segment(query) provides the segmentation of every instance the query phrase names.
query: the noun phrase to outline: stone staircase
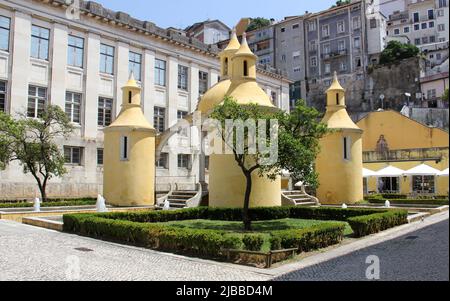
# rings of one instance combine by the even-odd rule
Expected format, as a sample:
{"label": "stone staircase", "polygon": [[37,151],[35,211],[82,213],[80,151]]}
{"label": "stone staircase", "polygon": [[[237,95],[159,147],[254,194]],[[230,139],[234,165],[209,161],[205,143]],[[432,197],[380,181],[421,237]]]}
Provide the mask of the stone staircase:
{"label": "stone staircase", "polygon": [[178,209],[187,208],[188,206],[187,202],[191,199],[195,197],[197,195],[197,191],[174,191],[168,196],[167,200],[168,200],[170,205],[170,209]]}
{"label": "stone staircase", "polygon": [[282,202],[283,206],[316,206],[320,205],[319,200],[313,196],[307,194],[305,191],[298,190],[296,191],[286,191],[282,192]]}
{"label": "stone staircase", "polygon": [[156,209],[161,211],[164,207],[164,205],[168,200],[169,204],[169,210],[174,210],[179,209],[196,207],[200,206],[202,195],[202,188],[201,184],[197,184],[197,190],[178,190],[177,187],[179,185],[173,184],[175,185],[171,185],[170,191],[165,195],[157,199]]}

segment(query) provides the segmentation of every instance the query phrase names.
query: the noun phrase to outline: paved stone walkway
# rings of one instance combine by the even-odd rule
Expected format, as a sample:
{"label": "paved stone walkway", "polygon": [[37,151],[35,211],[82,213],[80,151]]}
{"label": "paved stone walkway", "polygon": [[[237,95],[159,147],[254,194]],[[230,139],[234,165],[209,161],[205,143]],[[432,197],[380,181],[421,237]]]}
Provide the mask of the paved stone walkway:
{"label": "paved stone walkway", "polygon": [[[184,280],[200,281],[204,280],[217,281],[259,281],[268,280],[269,276],[234,267],[229,267],[207,261],[195,260],[144,249],[136,248],[48,230],[6,221],[0,221],[0,281],[12,280],[120,280],[171,280],[175,281]],[[75,248],[86,248],[94,251],[79,251]]]}
{"label": "paved stone walkway", "polygon": [[369,266],[366,262],[367,257],[373,255],[378,256],[380,263],[380,280],[389,281],[395,280],[412,281],[422,281],[426,280],[449,281],[449,219],[427,227],[392,240],[379,244],[312,266],[292,272],[286,274],[275,279],[283,281],[321,281],[325,280],[336,281],[352,281],[367,280],[366,275],[366,271]]}

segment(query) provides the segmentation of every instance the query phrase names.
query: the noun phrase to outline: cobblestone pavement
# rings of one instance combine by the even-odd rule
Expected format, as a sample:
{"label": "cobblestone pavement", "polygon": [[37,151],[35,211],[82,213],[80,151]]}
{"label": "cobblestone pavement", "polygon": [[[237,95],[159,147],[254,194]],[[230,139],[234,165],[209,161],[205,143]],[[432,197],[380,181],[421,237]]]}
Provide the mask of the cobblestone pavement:
{"label": "cobblestone pavement", "polygon": [[[257,281],[268,280],[269,276],[238,268],[233,268],[207,261],[193,260],[172,255],[168,255],[154,251],[115,244],[48,230],[6,221],[0,221],[0,281],[11,280],[128,280],[185,280],[200,281],[205,280],[216,281]],[[75,248],[86,248],[94,251],[79,251]]]}
{"label": "cobblestone pavement", "polygon": [[379,256],[380,264],[380,280],[390,281],[395,280],[413,281],[428,280],[430,281],[439,280],[449,281],[449,220],[447,220],[411,233],[407,235],[364,249],[312,266],[286,274],[275,279],[283,281],[319,281],[326,280],[343,281],[352,280],[356,281],[361,280],[367,280],[366,275],[366,271],[369,266],[366,262],[367,257],[373,255]]}

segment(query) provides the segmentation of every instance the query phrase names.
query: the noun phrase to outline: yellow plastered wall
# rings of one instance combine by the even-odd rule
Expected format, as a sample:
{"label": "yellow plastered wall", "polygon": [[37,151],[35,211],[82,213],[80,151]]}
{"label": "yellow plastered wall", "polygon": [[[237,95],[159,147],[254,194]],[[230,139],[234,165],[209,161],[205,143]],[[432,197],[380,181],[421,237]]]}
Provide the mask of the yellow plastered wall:
{"label": "yellow plastered wall", "polygon": [[[361,133],[357,131],[342,131],[342,130],[327,135],[320,140],[321,151],[318,156],[316,162],[316,170],[319,175],[319,186],[317,190],[317,196],[322,204],[352,204],[362,200],[363,198],[362,158],[362,144]],[[344,157],[343,137],[351,137],[351,155],[350,160],[345,160]]]}
{"label": "yellow plastered wall", "polygon": [[364,131],[363,136],[363,151],[375,151],[377,143],[381,135],[384,135],[390,150],[425,148],[449,147],[449,135],[446,131],[436,128],[430,128],[423,125],[394,111],[383,111],[381,112],[372,112],[356,124]]}
{"label": "yellow plastered wall", "polygon": [[[246,179],[241,169],[237,164],[233,155],[211,155],[209,163],[210,168],[209,183],[209,207],[243,207],[246,184]],[[252,192],[250,198],[250,207],[262,207],[281,206],[281,177],[278,177],[274,182],[264,177],[259,177],[257,170],[252,175]]]}
{"label": "yellow plastered wall", "polygon": [[[109,131],[105,133],[104,150],[104,196],[108,203],[117,206],[150,206],[155,204],[154,180],[155,178],[155,139],[153,131],[145,130],[133,130],[121,130]],[[129,159],[126,161],[120,161],[120,141],[122,136],[127,136],[129,140]]]}

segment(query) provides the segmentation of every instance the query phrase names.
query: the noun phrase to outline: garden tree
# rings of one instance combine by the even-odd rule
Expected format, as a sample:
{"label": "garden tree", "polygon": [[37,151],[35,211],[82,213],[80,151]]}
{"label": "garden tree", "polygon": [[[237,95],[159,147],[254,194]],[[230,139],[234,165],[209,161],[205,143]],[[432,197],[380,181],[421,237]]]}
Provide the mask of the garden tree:
{"label": "garden tree", "polygon": [[417,56],[420,52],[419,48],[414,45],[410,44],[404,44],[398,41],[390,41],[387,46],[382,52],[380,56],[380,64],[388,64],[408,58]]}
{"label": "garden tree", "polygon": [[[319,140],[327,131],[326,125],[318,122],[319,113],[315,109],[307,107],[304,101],[299,101],[295,110],[290,114],[280,111],[270,111],[255,104],[239,105],[233,98],[225,97],[223,104],[215,107],[210,117],[218,121],[217,131],[225,145],[232,153],[237,164],[246,178],[246,186],[243,203],[243,221],[245,230],[251,230],[251,220],[249,214],[249,208],[252,189],[252,176],[255,172],[261,177],[266,177],[271,180],[275,180],[281,173],[282,169],[288,169],[296,179],[300,179],[313,185],[317,184],[317,177],[312,165],[319,151]],[[247,126],[242,129],[226,126],[229,121],[241,121],[241,124],[250,125],[254,120],[255,130],[251,131]],[[239,144],[238,130],[241,130],[243,143]],[[278,156],[273,156],[274,147]],[[258,138],[255,138],[255,133],[258,133]],[[277,121],[276,124],[270,121]]]}
{"label": "garden tree", "polygon": [[336,1],[336,4],[331,7],[333,8],[339,6],[345,5],[346,4],[350,4],[351,2],[351,0],[340,0]]}
{"label": "garden tree", "polygon": [[449,88],[446,88],[444,92],[441,99],[442,99],[443,102],[448,103],[449,101]]}
{"label": "garden tree", "polygon": [[251,21],[246,30],[246,32],[248,32],[261,28],[268,26],[271,24],[271,21],[268,19],[260,17],[255,18],[251,19]]}
{"label": "garden tree", "polygon": [[49,180],[53,177],[61,176],[66,173],[64,166],[65,161],[63,155],[55,142],[56,139],[66,138],[73,132],[73,127],[65,112],[58,106],[47,105],[39,114],[39,118],[27,118],[25,114],[21,114],[18,119],[13,119],[10,115],[0,112],[0,168],[4,168],[10,161],[18,161],[23,167],[24,173],[31,173],[37,183],[42,197],[42,201],[46,201],[46,188]]}

